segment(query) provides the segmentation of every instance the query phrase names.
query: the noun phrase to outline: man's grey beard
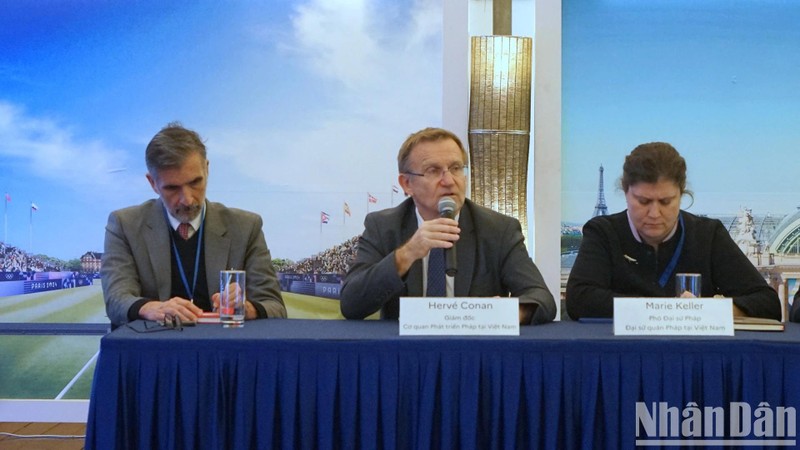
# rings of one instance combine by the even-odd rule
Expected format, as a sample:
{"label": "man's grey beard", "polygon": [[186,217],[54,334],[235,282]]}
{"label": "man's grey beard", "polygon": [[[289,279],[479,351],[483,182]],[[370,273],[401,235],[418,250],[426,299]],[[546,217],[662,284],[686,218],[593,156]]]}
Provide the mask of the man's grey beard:
{"label": "man's grey beard", "polygon": [[181,206],[176,208],[173,212],[175,218],[182,222],[190,222],[196,218],[200,214],[202,210],[202,205],[192,205],[190,206]]}

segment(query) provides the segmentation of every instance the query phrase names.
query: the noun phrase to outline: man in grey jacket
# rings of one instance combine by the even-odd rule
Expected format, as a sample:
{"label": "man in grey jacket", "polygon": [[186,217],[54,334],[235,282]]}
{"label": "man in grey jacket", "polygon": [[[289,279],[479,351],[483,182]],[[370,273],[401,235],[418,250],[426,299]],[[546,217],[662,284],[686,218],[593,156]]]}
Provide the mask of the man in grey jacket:
{"label": "man in grey jacket", "polygon": [[[346,318],[361,319],[379,310],[383,319],[397,319],[399,315],[399,296],[431,296],[431,288],[438,281],[430,279],[428,268],[437,251],[457,247],[456,257],[457,273],[453,276],[441,274],[441,291],[436,296],[477,297],[518,297],[520,301],[520,324],[551,322],[556,314],[555,302],[540,273],[527,253],[519,221],[475,204],[465,199],[467,154],[458,137],[449,131],[437,128],[427,128],[409,136],[398,153],[399,183],[410,198],[396,207],[369,214],[365,220],[365,230],[359,239],[355,257],[346,276],[341,293],[341,312]],[[440,217],[439,202],[447,196],[454,204],[453,218]]]}
{"label": "man in grey jacket", "polygon": [[101,275],[106,310],[113,327],[138,319],[165,321],[177,318],[184,322],[193,322],[205,311],[211,311],[219,304],[219,270],[240,269],[247,272],[245,319],[286,317],[286,311],[275,272],[262,230],[262,219],[257,214],[207,201],[205,197],[209,166],[205,146],[197,133],[177,123],[170,123],[152,138],[146,149],[147,179],[159,198],[113,212],[109,215],[105,236],[105,248],[102,258]]}

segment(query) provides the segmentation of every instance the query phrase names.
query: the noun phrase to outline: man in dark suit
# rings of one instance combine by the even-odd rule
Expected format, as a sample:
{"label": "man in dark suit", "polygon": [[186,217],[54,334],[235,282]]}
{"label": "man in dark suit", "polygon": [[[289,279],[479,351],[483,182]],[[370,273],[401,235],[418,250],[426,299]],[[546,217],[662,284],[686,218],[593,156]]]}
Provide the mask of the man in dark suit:
{"label": "man in dark suit", "polygon": [[109,215],[105,238],[105,249],[102,257],[101,276],[107,314],[114,327],[138,319],[163,321],[178,318],[184,322],[193,322],[205,311],[211,311],[219,305],[219,271],[226,269],[246,270],[246,319],[287,317],[279,286],[262,230],[262,220],[257,214],[207,201],[205,197],[209,167],[205,146],[197,133],[172,122],[153,137],[146,150],[147,178],[159,198],[113,212]]}
{"label": "man in dark suit", "polygon": [[[341,293],[341,311],[346,318],[361,319],[379,310],[383,319],[397,319],[399,315],[399,297],[431,296],[431,288],[437,281],[428,279],[428,266],[435,252],[457,246],[457,272],[454,277],[447,276],[440,296],[475,297],[518,297],[520,301],[520,324],[551,322],[556,314],[555,302],[540,273],[527,253],[519,221],[475,204],[465,199],[467,154],[460,140],[451,132],[437,128],[427,128],[409,136],[401,147],[398,156],[399,182],[409,199],[393,208],[369,214],[365,220],[365,229],[358,241],[356,254],[345,279]],[[455,201],[455,219],[440,217],[439,202],[445,196]]]}

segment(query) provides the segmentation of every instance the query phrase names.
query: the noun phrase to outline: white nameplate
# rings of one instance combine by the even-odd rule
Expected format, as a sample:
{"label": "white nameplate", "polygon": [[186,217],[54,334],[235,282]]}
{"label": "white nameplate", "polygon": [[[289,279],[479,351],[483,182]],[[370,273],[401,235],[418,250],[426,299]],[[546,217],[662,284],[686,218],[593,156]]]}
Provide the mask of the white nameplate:
{"label": "white nameplate", "polygon": [[400,297],[399,335],[519,335],[519,298],[484,298],[462,297]]}
{"label": "white nameplate", "polygon": [[614,298],[614,335],[669,335],[692,336],[734,336],[732,298],[660,298]]}

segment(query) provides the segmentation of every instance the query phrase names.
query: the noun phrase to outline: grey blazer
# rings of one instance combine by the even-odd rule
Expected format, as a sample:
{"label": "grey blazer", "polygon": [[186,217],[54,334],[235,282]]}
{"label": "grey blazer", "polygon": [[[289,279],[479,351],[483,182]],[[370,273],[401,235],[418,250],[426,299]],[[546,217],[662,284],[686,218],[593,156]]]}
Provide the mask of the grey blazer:
{"label": "grey blazer", "polygon": [[[106,312],[113,326],[118,326],[128,321],[128,312],[132,305],[141,299],[166,301],[170,298],[171,286],[171,248],[169,236],[170,229],[165,216],[163,202],[159,199],[153,199],[138,205],[114,211],[109,216],[105,234],[104,252],[102,257],[101,276]],[[204,230],[205,262],[209,295],[219,292],[218,271],[225,269],[241,269],[247,272],[246,289],[248,301],[260,304],[256,307],[269,317],[286,317],[286,312],[276,275],[262,230],[262,218],[256,214],[207,201]]]}
{"label": "grey blazer", "polygon": [[[555,302],[540,273],[527,252],[519,221],[466,200],[459,216],[460,237],[457,246],[457,272],[454,282],[454,295],[458,297],[483,297],[508,296],[519,297],[521,303],[532,303],[538,305],[532,323],[552,322],[556,313]],[[379,310],[383,319],[397,319],[399,315],[399,296],[419,297],[423,295],[422,260],[415,261],[404,278],[398,276],[394,258],[394,250],[410,239],[418,227],[413,199],[409,198],[396,207],[371,213],[365,218],[365,230],[359,239],[356,254],[346,276],[341,293],[341,311],[346,318],[361,319]]]}

